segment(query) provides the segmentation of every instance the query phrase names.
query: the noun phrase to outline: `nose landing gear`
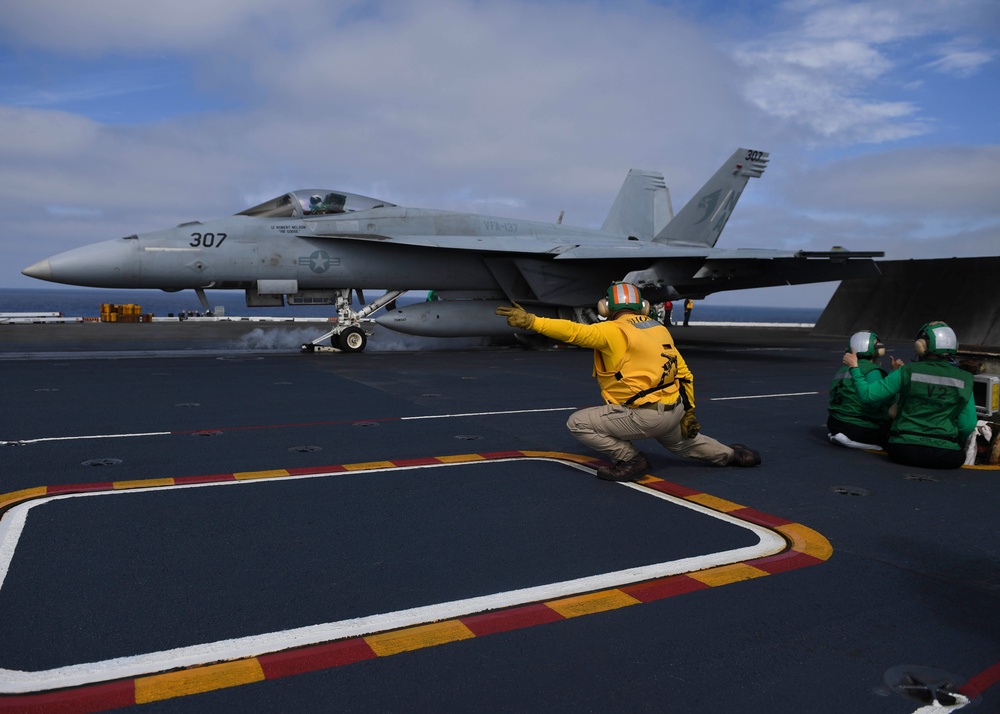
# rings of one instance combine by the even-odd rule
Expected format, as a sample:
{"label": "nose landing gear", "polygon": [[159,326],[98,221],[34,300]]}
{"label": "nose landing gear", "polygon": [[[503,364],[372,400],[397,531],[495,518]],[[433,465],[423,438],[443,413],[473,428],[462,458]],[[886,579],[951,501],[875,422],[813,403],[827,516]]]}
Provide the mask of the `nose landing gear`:
{"label": "nose landing gear", "polygon": [[[362,322],[371,322],[369,316],[393,302],[407,291],[389,291],[356,312],[351,307],[351,289],[336,289],[337,326],[311,342],[301,345],[301,352],[337,351],[351,353],[360,353],[365,349],[370,333],[360,326]],[[330,347],[320,345],[326,338],[330,338]]]}

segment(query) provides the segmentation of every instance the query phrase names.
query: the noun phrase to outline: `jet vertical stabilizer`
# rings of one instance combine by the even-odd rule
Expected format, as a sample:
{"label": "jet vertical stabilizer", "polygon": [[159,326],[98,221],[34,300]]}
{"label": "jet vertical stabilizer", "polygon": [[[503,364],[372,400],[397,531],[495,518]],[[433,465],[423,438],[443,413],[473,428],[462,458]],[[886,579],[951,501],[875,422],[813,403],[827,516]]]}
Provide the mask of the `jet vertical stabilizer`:
{"label": "jet vertical stabilizer", "polygon": [[616,198],[602,227],[602,231],[630,236],[643,241],[650,241],[673,219],[673,212],[668,191],[661,173],[631,169]]}
{"label": "jet vertical stabilizer", "polygon": [[769,153],[741,148],[734,153],[702,188],[660,232],[655,235],[654,242],[674,245],[714,247],[749,178],[761,176],[767,164]]}

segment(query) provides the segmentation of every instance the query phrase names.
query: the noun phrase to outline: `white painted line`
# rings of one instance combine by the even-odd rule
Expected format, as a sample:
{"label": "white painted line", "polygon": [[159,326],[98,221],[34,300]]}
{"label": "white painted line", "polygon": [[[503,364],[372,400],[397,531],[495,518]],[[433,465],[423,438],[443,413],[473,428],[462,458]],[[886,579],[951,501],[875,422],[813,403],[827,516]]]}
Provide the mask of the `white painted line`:
{"label": "white painted line", "polygon": [[547,412],[576,410],[579,407],[560,407],[560,408],[526,409],[503,411],[449,414],[400,417],[400,421],[411,420],[434,419],[457,418],[479,416],[485,416],[504,415],[528,413],[542,413]]}
{"label": "white painted line", "polygon": [[21,445],[36,443],[56,441],[99,439],[132,438],[136,437],[169,435],[174,432],[148,432],[146,433],[113,434],[54,437],[47,437],[32,439],[9,441],[0,441],[0,445],[16,444]]}
{"label": "white painted line", "polygon": [[[466,616],[475,613],[554,599],[763,557],[784,551],[787,546],[785,539],[774,531],[688,501],[631,483],[622,483],[639,492],[749,530],[759,537],[757,545],[593,575],[575,579],[448,602],[275,632],[177,648],[163,651],[65,666],[43,671],[24,671],[0,669],[0,694],[37,692],[156,673],[178,668],[257,656],[283,650]],[[1,588],[30,510],[67,498],[122,497],[162,490],[215,487],[236,487],[251,484],[268,487],[296,480],[334,476],[340,477],[392,470],[400,471],[528,460],[554,461],[591,474],[592,470],[578,464],[551,457],[519,457],[503,459],[326,473],[268,479],[231,481],[140,489],[58,495],[26,502],[11,508],[0,520],[0,584]]]}
{"label": "white painted line", "polygon": [[27,516],[27,509],[23,511],[16,507],[9,510],[0,520],[0,588],[1,590],[18,542],[21,536]]}
{"label": "white painted line", "polygon": [[811,391],[807,392],[787,393],[766,394],[741,396],[708,398],[709,401],[724,401],[733,400],[756,399],[773,398],[797,396],[815,395],[820,393],[817,391]]}

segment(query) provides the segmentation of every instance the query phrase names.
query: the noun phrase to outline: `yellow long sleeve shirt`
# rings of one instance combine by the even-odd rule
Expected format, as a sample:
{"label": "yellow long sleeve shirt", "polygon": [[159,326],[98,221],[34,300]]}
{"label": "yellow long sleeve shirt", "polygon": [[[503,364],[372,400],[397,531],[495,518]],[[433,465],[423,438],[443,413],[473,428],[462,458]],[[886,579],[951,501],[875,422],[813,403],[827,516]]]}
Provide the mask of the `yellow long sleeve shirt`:
{"label": "yellow long sleeve shirt", "polygon": [[566,343],[594,349],[594,372],[606,403],[623,404],[637,394],[649,392],[631,402],[632,406],[660,402],[673,405],[679,397],[684,399],[686,409],[694,409],[693,375],[675,346],[670,331],[656,320],[634,313],[623,313],[615,319],[587,325],[567,320],[535,317],[531,330]]}

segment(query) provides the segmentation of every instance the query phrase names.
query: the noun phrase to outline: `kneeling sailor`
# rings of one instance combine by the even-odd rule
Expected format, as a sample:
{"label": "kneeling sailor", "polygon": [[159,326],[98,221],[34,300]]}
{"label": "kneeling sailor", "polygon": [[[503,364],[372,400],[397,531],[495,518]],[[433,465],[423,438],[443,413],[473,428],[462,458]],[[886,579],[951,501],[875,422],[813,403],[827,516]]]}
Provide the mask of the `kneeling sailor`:
{"label": "kneeling sailor", "polygon": [[598,311],[607,321],[586,325],[567,320],[540,317],[527,312],[518,305],[497,308],[496,314],[506,317],[508,325],[537,332],[560,341],[594,350],[594,372],[606,405],[579,410],[570,416],[566,426],[584,445],[611,456],[614,465],[600,467],[596,474],[604,480],[632,481],[650,471],[649,460],[631,443],[637,439],[652,438],[673,453],[723,466],[754,466],[761,463],[760,453],[739,444],[725,445],[701,433],[695,413],[693,376],[678,350],[668,329],[648,316],[649,306],[634,284],[622,282],[613,284],[598,305]]}

